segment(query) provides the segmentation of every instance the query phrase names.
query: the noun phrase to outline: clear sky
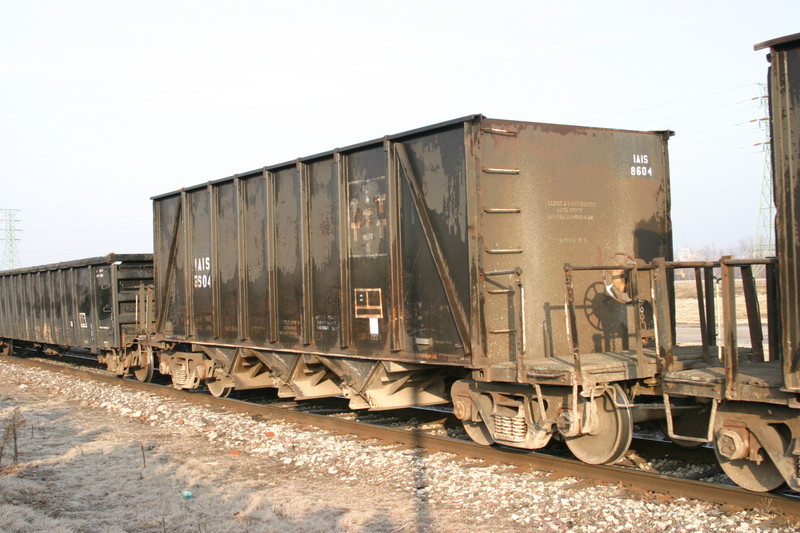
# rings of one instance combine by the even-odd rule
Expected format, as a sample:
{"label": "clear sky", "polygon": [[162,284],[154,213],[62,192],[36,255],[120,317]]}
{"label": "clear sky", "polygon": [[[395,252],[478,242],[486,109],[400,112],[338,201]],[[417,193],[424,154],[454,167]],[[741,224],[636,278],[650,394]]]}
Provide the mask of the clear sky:
{"label": "clear sky", "polygon": [[675,246],[730,248],[756,235],[765,158],[761,145],[765,137],[759,84],[766,83],[766,51],[753,52],[753,44],[800,31],[800,1],[575,1],[571,2],[375,1],[168,1],[0,0],[0,208],[18,209],[21,267],[106,254],[152,251],[151,196],[230,175],[474,113],[496,118],[628,129],[677,131],[670,143],[674,236]]}

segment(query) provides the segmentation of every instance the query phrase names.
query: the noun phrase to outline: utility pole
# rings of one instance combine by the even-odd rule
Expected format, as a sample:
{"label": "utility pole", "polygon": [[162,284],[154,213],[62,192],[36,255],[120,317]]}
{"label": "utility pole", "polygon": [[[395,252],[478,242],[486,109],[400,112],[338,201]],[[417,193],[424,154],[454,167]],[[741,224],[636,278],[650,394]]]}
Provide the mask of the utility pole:
{"label": "utility pole", "polygon": [[18,215],[20,210],[16,209],[0,209],[0,218],[2,225],[0,229],[2,233],[4,242],[1,269],[13,269],[19,267],[20,263],[20,259],[17,247],[17,242],[22,239],[17,236],[22,230],[16,227],[19,222]]}

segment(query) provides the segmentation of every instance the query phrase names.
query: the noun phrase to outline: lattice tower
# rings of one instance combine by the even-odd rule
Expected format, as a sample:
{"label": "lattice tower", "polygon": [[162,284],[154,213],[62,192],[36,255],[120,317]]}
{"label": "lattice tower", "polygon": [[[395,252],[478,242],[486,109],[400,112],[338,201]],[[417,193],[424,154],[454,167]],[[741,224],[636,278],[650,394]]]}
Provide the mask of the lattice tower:
{"label": "lattice tower", "polygon": [[[769,122],[769,118],[763,118],[760,123],[765,132],[765,140],[762,144],[765,156],[763,170],[757,231],[754,245],[753,256],[759,258],[775,256],[774,228],[775,208],[773,201],[773,182],[771,152],[771,142]],[[766,84],[759,84],[761,88],[761,99],[766,117],[769,117],[769,98]]]}
{"label": "lattice tower", "polygon": [[3,225],[0,229],[2,233],[4,243],[3,248],[2,265],[2,269],[11,269],[19,267],[20,263],[20,259],[17,247],[17,243],[21,240],[17,235],[22,231],[16,226],[19,222],[18,215],[19,209],[0,209],[0,217]]}

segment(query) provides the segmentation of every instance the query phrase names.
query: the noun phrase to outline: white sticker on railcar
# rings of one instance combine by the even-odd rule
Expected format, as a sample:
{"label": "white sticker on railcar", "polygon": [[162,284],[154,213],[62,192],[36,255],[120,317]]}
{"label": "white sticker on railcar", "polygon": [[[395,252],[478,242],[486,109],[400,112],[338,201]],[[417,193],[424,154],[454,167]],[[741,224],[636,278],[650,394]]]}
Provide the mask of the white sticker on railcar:
{"label": "white sticker on railcar", "polygon": [[198,289],[211,287],[211,260],[209,256],[194,257],[194,272],[193,281],[194,287]]}
{"label": "white sticker on railcar", "polygon": [[597,201],[573,200],[575,199],[566,200],[552,199],[547,201],[548,211],[548,220],[579,220],[590,221],[594,220],[598,205]]}
{"label": "white sticker on railcar", "polygon": [[369,318],[370,334],[373,335],[378,335],[380,331],[379,330],[379,325],[378,318]]}
{"label": "white sticker on railcar", "polygon": [[649,162],[649,158],[647,154],[632,154],[632,161],[634,164],[630,166],[630,172],[631,176],[653,177],[653,172],[652,167]]}

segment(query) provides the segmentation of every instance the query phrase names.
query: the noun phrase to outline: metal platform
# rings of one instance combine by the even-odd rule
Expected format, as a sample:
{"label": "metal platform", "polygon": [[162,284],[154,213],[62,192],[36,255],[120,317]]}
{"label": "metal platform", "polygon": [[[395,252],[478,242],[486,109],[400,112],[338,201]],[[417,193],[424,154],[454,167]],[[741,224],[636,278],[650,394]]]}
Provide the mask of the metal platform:
{"label": "metal platform", "polygon": [[[733,393],[737,399],[747,401],[757,401],[785,405],[793,401],[794,395],[783,391],[783,381],[780,361],[770,361],[766,362],[740,362],[739,370],[733,385]],[[708,398],[719,400],[725,399],[725,389],[726,375],[724,366],[714,366],[669,372],[664,375],[664,388],[670,396],[688,396]]]}
{"label": "metal platform", "polygon": [[641,379],[653,376],[657,372],[658,364],[657,356],[654,350],[644,350],[642,358],[638,357],[635,351],[582,354],[576,366],[576,359],[559,357],[537,360],[528,364],[526,376],[530,382],[542,384],[572,385],[576,376],[580,384],[587,386],[597,383],[623,381],[633,379]]}

